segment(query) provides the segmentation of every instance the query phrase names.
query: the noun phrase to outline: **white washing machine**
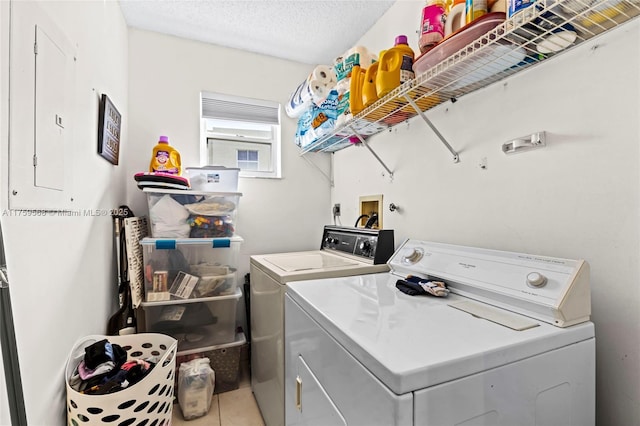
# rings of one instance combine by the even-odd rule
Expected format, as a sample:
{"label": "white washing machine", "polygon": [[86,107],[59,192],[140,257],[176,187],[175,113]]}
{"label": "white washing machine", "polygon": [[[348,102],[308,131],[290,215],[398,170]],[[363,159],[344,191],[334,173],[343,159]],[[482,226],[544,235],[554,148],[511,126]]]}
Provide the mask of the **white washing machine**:
{"label": "white washing machine", "polygon": [[320,249],[313,251],[259,255],[250,256],[250,312],[251,344],[251,386],[265,422],[269,426],[277,426],[284,425],[284,297],[286,284],[291,281],[348,276],[377,273],[388,271],[387,261],[394,251],[393,231],[333,226],[325,226]]}
{"label": "white washing machine", "polygon": [[[286,425],[473,425],[510,426],[523,425],[586,426],[595,424],[595,348],[594,325],[590,321],[589,265],[582,261],[408,240],[390,258],[390,273],[295,282],[289,283],[285,299]],[[396,283],[409,275],[445,282],[451,292],[447,297],[410,296],[396,289]]]}

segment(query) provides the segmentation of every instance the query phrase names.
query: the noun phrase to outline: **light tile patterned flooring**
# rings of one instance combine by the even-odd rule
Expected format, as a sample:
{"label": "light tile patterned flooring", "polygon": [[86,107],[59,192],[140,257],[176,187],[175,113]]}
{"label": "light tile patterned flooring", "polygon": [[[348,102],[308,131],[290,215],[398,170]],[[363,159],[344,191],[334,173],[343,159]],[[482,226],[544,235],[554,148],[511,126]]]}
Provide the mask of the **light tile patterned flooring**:
{"label": "light tile patterned flooring", "polygon": [[264,426],[264,422],[262,418],[256,402],[251,390],[250,383],[249,362],[247,358],[241,356],[239,375],[239,389],[218,394],[214,394],[208,415],[195,419],[185,421],[178,403],[173,405],[173,411],[172,426]]}

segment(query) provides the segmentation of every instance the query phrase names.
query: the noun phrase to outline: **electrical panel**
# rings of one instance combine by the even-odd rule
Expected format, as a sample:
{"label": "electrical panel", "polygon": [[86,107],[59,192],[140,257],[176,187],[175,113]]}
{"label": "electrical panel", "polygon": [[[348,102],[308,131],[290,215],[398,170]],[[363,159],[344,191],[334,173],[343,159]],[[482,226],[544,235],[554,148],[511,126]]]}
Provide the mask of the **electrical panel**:
{"label": "electrical panel", "polygon": [[67,210],[72,207],[73,133],[73,107],[75,103],[75,72],[76,56],[75,49],[64,33],[43,10],[31,2],[12,8],[11,17],[11,35],[10,120],[9,205],[10,209]]}

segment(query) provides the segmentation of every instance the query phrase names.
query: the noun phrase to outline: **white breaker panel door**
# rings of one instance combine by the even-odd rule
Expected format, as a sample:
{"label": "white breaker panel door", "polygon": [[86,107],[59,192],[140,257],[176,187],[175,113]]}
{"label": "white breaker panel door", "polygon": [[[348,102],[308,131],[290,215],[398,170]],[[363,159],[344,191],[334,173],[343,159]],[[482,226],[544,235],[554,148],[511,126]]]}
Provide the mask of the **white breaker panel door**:
{"label": "white breaker panel door", "polygon": [[11,9],[10,84],[10,119],[9,206],[13,209],[33,209],[52,210],[69,209],[73,206],[71,189],[74,151],[72,146],[74,135],[75,76],[76,56],[75,48],[58,25],[34,2],[14,2]]}

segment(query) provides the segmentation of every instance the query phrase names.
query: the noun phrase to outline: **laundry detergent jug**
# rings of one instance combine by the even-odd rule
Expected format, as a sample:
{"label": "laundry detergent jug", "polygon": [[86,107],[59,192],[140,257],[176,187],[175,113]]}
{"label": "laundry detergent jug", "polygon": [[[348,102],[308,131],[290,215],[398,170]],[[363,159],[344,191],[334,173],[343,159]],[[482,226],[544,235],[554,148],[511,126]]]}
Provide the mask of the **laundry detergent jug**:
{"label": "laundry detergent jug", "polygon": [[178,175],[181,175],[181,161],[179,152],[174,148],[169,145],[169,138],[166,136],[160,136],[158,144],[153,149],[153,151],[149,169],[150,172],[160,172]]}
{"label": "laundry detergent jug", "polygon": [[[367,68],[364,78],[364,83],[362,89],[362,101],[365,108],[373,104],[379,99],[377,94],[376,83],[376,78],[379,62],[375,62]],[[383,51],[380,55],[382,56]]]}
{"label": "laundry detergent jug", "polygon": [[404,35],[398,35],[396,39],[394,47],[385,51],[381,56],[376,76],[376,85],[378,98],[384,96],[400,85],[414,78],[415,75],[413,71],[414,51],[407,45],[407,37]]}
{"label": "laundry detergent jug", "polygon": [[364,80],[365,76],[365,70],[361,69],[360,65],[354,65],[351,72],[350,89],[350,93],[349,97],[350,103],[350,109],[353,116],[357,114],[364,109],[362,93]]}

